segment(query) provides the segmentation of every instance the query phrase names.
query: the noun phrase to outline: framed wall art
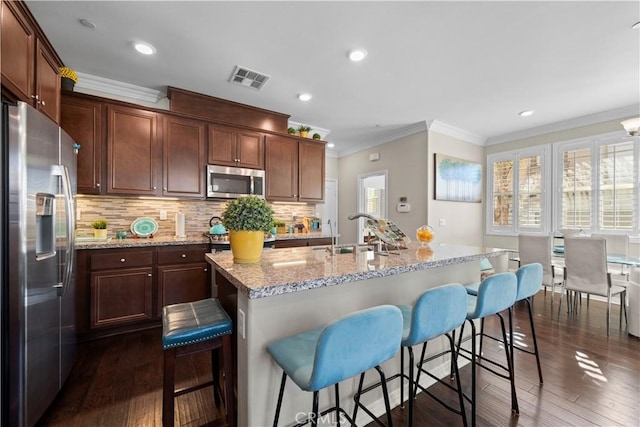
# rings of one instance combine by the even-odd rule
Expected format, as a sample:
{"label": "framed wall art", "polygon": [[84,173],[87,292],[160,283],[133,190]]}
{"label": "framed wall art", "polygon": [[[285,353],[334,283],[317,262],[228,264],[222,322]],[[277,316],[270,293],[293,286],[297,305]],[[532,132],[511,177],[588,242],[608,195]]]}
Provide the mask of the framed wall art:
{"label": "framed wall art", "polygon": [[470,161],[435,153],[435,200],[481,203],[482,199],[482,164]]}

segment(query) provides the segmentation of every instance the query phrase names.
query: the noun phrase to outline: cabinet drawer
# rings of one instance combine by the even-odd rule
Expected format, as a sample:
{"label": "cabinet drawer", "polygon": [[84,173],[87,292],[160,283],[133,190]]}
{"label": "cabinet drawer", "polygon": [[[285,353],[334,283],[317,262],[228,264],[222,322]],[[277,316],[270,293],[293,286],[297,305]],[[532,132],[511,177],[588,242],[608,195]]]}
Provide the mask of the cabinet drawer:
{"label": "cabinet drawer", "polygon": [[179,249],[165,250],[159,250],[157,263],[161,265],[185,263],[200,262],[205,261],[205,255],[208,251],[208,245],[197,247],[190,246]]}
{"label": "cabinet drawer", "polygon": [[111,253],[95,254],[91,255],[91,269],[94,270],[116,268],[120,268],[142,266],[151,266],[153,262],[153,250],[148,251],[132,252],[121,252]]}

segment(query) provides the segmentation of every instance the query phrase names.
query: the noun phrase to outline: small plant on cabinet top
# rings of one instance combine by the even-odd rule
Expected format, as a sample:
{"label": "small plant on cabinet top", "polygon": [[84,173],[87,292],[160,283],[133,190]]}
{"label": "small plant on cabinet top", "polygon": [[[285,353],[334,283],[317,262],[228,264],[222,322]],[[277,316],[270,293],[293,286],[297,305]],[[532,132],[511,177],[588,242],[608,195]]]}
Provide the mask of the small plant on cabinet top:
{"label": "small plant on cabinet top", "polygon": [[296,132],[295,128],[291,127],[289,127],[287,131],[289,135],[294,135]]}
{"label": "small plant on cabinet top", "polygon": [[304,132],[308,132],[312,129],[308,126],[304,125],[300,125],[297,130],[301,133]]}
{"label": "small plant on cabinet top", "polygon": [[93,229],[106,229],[108,224],[109,223],[105,220],[103,219],[99,219],[92,222],[91,225]]}
{"label": "small plant on cabinet top", "polygon": [[262,198],[255,196],[246,196],[230,201],[225,208],[221,215],[223,225],[229,230],[263,231],[267,232],[271,230],[273,226],[273,211],[270,205]]}
{"label": "small plant on cabinet top", "polygon": [[61,67],[59,68],[61,77],[70,79],[75,83],[79,82],[78,81],[78,77],[76,72],[72,69],[68,67]]}
{"label": "small plant on cabinet top", "polygon": [[315,133],[312,135],[312,139],[319,140],[321,139],[321,135],[319,133]]}

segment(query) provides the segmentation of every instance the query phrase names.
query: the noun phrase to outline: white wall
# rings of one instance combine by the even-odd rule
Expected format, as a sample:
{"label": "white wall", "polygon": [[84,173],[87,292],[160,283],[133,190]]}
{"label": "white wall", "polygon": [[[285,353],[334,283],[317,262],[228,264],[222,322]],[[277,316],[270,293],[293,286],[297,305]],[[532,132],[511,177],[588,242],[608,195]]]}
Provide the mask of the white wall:
{"label": "white wall", "polygon": [[[357,175],[386,170],[388,171],[388,217],[415,241],[415,229],[427,222],[429,177],[428,170],[428,163],[427,132],[424,131],[340,158],[338,162],[339,168],[339,205],[340,243],[354,243],[357,238],[357,221],[351,221],[347,219],[348,215],[357,211]],[[411,205],[411,213],[397,213],[396,208],[399,198],[405,196]],[[378,161],[370,162],[368,155],[372,153],[378,153],[380,157]]]}
{"label": "white wall", "polygon": [[[435,230],[434,244],[442,242],[452,244],[472,245],[479,246],[483,245],[484,228],[483,224],[484,196],[482,203],[476,203],[441,201],[434,199],[435,187],[435,165],[434,154],[437,153],[483,164],[483,193],[484,195],[485,172],[484,147],[459,140],[455,138],[438,133],[429,131],[429,177],[428,195],[429,201],[428,222]],[[439,219],[444,219],[446,223],[445,227],[439,225]]]}

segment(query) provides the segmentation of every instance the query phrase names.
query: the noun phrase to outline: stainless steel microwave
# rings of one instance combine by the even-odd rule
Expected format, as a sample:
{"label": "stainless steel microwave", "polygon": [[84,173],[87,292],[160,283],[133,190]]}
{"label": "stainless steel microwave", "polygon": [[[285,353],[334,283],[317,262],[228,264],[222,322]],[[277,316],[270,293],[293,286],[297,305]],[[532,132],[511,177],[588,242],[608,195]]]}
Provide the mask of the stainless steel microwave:
{"label": "stainless steel microwave", "polygon": [[232,167],[213,165],[207,165],[207,198],[236,198],[249,195],[254,195],[264,197],[265,193],[265,171],[253,169]]}

